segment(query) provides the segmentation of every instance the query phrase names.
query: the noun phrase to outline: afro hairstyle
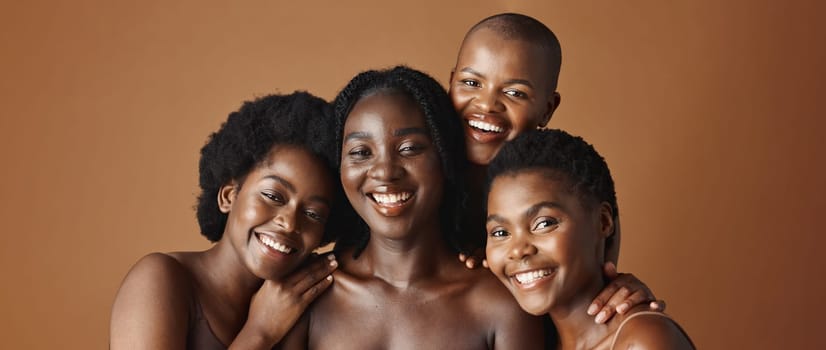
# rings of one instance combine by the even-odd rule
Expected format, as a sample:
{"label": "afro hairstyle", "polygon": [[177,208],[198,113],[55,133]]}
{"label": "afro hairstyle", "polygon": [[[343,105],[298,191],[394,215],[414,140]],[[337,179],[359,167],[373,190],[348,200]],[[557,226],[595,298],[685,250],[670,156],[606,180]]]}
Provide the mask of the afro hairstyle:
{"label": "afro hairstyle", "polygon": [[[286,95],[270,95],[244,102],[239,110],[231,113],[218,131],[211,134],[202,149],[199,165],[199,178],[200,194],[197,201],[196,209],[197,217],[202,234],[212,242],[220,241],[227,222],[228,215],[219,210],[217,199],[220,188],[234,180],[242,183],[251,170],[266,158],[273,147],[280,144],[296,145],[307,149],[319,158],[332,175],[335,174],[333,158],[332,110],[327,102],[306,92],[296,92]],[[334,238],[330,230],[326,230],[321,244],[331,242]],[[336,180],[337,197],[341,194],[340,185]],[[335,210],[331,210],[331,216],[335,214]]]}

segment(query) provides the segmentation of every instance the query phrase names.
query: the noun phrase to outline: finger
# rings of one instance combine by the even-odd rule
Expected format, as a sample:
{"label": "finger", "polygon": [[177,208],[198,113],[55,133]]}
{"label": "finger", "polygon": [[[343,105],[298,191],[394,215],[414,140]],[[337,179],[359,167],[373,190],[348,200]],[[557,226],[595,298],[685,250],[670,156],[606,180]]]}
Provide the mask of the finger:
{"label": "finger", "polygon": [[632,293],[623,301],[617,305],[616,310],[618,314],[624,314],[634,306],[643,304],[651,300],[648,297],[644,291],[640,290]]}
{"label": "finger", "polygon": [[301,303],[302,309],[306,308],[307,306],[332,285],[333,279],[333,275],[329,275],[326,277],[319,281],[314,285],[306,290],[301,296]]}
{"label": "finger", "polygon": [[618,276],[616,265],[613,262],[609,261],[604,264],[603,269],[604,275],[607,279],[612,280],[617,278]]}
{"label": "finger", "polygon": [[598,314],[596,313],[605,306],[608,301],[616,292],[620,288],[620,284],[614,283],[617,281],[612,281],[599,293],[587,310],[587,314],[593,316]]}
{"label": "finger", "polygon": [[290,287],[298,293],[304,293],[304,292],[329,275],[337,268],[338,264],[333,254],[330,254],[325,257],[314,262],[308,266],[294,271],[286,281],[285,285]]}
{"label": "finger", "polygon": [[475,268],[477,263],[475,258],[471,256],[466,259],[465,264],[468,269],[473,269]]}
{"label": "finger", "polygon": [[629,297],[630,291],[625,286],[621,286],[623,287],[618,288],[614,294],[610,297],[603,307],[599,314],[596,315],[595,322],[598,323],[603,323],[609,320],[614,315],[617,310],[617,307],[621,304]]}
{"label": "finger", "polygon": [[651,301],[649,304],[649,308],[654,311],[664,312],[666,307],[666,305],[665,300],[654,300],[656,301]]}
{"label": "finger", "polygon": [[458,255],[460,261],[465,262],[466,262],[467,257],[468,256],[463,253],[460,253],[459,256]]}
{"label": "finger", "polygon": [[483,259],[482,262],[482,266],[485,268],[489,269],[488,261],[485,259]]}

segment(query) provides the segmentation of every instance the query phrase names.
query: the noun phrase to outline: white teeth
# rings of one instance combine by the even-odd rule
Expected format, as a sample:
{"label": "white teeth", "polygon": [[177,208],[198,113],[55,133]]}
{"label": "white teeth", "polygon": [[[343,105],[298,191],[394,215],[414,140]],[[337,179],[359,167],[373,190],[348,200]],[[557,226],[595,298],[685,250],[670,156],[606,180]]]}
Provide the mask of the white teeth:
{"label": "white teeth", "polygon": [[519,273],[514,276],[519,283],[522,284],[529,283],[549,275],[552,273],[552,269],[545,269],[543,270],[537,270],[521,273]]}
{"label": "white teeth", "polygon": [[469,119],[468,124],[473,127],[479,129],[489,132],[494,132],[499,133],[504,131],[504,129],[498,126],[492,124],[477,120],[470,120]]}
{"label": "white teeth", "polygon": [[400,193],[395,193],[383,194],[373,193],[372,196],[374,200],[380,204],[392,204],[399,203],[403,202],[407,200],[411,197],[411,193],[405,192]]}
{"label": "white teeth", "polygon": [[266,245],[282,253],[286,254],[290,254],[293,250],[293,249],[287,246],[275,241],[269,237],[268,236],[259,234],[260,240]]}

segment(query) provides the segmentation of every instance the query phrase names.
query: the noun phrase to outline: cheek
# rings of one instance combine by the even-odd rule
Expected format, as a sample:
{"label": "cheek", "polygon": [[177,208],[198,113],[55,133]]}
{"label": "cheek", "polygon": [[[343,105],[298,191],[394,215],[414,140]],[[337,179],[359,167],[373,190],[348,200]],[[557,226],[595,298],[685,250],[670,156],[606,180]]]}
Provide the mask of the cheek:
{"label": "cheek", "polygon": [[340,179],[343,188],[346,193],[350,193],[357,190],[358,185],[360,181],[361,175],[362,172],[357,168],[350,166],[343,166],[341,170]]}

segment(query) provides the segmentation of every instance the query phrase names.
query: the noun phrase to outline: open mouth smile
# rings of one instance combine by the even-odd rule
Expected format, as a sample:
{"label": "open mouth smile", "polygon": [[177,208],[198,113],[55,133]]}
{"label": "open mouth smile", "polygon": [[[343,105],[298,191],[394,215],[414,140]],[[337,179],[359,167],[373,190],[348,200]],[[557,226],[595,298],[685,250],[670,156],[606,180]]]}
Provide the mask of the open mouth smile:
{"label": "open mouth smile", "polygon": [[413,194],[410,192],[399,192],[397,193],[369,193],[368,196],[370,198],[376,203],[381,206],[390,207],[395,207],[400,206],[407,202],[411,198]]}
{"label": "open mouth smile", "polygon": [[287,255],[291,254],[297,251],[297,249],[286,244],[278,242],[273,238],[266,234],[258,233],[260,232],[254,232],[259,241],[264,245],[280,253]]}
{"label": "open mouth smile", "polygon": [[540,281],[548,278],[555,274],[555,269],[551,268],[547,268],[515,273],[511,278],[515,280],[519,285],[524,286],[530,286]]}
{"label": "open mouth smile", "polygon": [[482,132],[489,133],[502,133],[506,130],[499,126],[493,124],[478,120],[468,120],[467,124],[471,127]]}

